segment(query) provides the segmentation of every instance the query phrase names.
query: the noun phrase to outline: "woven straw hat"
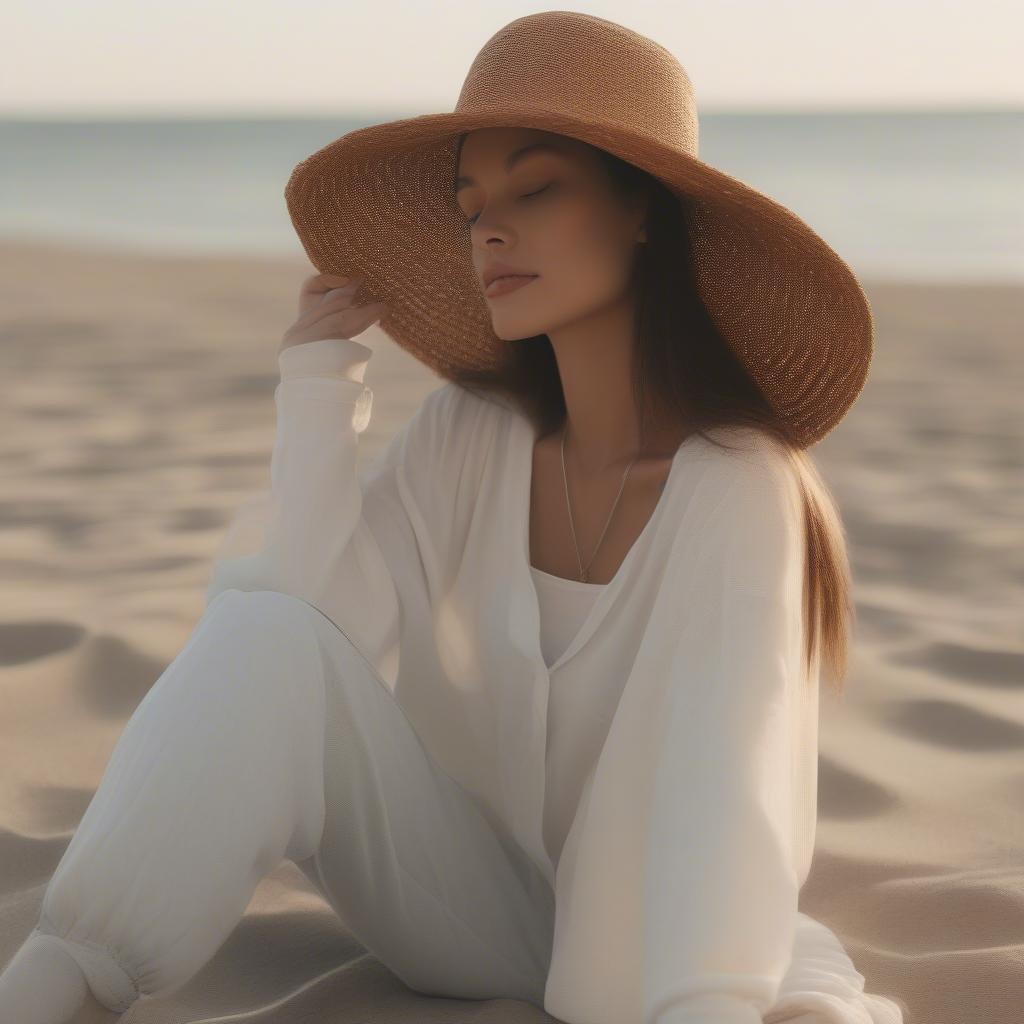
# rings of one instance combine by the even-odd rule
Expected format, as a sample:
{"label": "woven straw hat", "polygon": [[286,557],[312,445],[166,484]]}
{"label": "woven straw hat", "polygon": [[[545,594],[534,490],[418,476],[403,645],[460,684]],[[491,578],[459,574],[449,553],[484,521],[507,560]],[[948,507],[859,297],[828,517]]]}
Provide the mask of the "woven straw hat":
{"label": "woven straw hat", "polygon": [[614,22],[578,12],[549,11],[518,18],[497,31],[478,53],[466,77],[454,112],[429,114],[351,130],[296,165],[284,191],[289,214],[308,257],[318,272],[362,277],[356,303],[386,301],[388,309],[378,324],[393,340],[442,377],[451,378],[457,369],[497,367],[507,356],[508,344],[492,331],[489,311],[472,259],[468,222],[454,199],[458,136],[468,130],[497,126],[517,126],[557,132],[608,151],[652,174],[670,189],[696,201],[693,244],[697,290],[713,321],[776,412],[788,422],[802,448],[819,441],[838,423],[862,390],[873,350],[873,320],[868,300],[850,268],[810,227],[785,206],[698,158],[698,118],[692,82],[676,58],[659,44]]}

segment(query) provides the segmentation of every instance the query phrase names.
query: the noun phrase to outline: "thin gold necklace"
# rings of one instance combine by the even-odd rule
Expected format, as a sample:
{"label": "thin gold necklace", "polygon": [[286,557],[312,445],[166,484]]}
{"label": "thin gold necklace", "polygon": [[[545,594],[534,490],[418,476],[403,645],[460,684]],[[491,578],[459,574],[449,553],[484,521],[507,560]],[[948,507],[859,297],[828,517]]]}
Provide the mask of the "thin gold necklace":
{"label": "thin gold necklace", "polygon": [[564,428],[561,443],[561,457],[566,498],[571,530],[580,570],[580,582],[590,582],[589,570],[604,538],[622,494],[628,474],[638,456],[634,456],[624,472],[619,491],[600,537],[586,568],[583,567],[576,535],[569,492],[565,462],[565,448],[566,432]]}

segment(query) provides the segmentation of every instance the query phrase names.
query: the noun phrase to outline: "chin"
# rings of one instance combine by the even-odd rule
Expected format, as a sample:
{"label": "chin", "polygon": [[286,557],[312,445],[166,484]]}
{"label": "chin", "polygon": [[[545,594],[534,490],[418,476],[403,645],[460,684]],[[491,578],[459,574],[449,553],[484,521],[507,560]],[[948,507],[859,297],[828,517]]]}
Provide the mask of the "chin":
{"label": "chin", "polygon": [[546,333],[553,319],[549,310],[545,310],[544,295],[537,295],[537,289],[542,287],[542,282],[536,281],[534,283],[508,295],[491,300],[484,299],[489,308],[492,329],[498,338],[504,341],[514,341],[526,339]]}
{"label": "chin", "polygon": [[528,317],[519,318],[505,316],[501,317],[492,317],[492,329],[499,339],[510,342],[528,339],[547,332],[544,323]]}
{"label": "chin", "polygon": [[491,326],[497,337],[504,341],[517,341],[545,334],[558,322],[559,318],[540,314],[535,306],[524,302],[522,309],[516,310],[508,306],[500,310],[495,309],[491,311]]}

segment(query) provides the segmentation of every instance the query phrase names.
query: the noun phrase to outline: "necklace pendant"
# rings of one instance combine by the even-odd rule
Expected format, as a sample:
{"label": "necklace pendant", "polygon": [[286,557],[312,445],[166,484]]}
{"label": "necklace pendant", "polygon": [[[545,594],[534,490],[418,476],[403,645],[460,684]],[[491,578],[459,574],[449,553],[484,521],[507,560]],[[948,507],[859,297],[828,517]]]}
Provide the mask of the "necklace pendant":
{"label": "necklace pendant", "polygon": [[584,570],[581,579],[582,582],[590,582],[589,574],[589,570]]}

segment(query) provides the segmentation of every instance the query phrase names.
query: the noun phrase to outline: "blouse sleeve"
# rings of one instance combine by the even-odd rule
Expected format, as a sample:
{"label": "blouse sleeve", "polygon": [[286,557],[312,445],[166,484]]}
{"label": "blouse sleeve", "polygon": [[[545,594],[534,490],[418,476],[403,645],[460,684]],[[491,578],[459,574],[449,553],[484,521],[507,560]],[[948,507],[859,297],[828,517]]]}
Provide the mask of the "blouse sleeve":
{"label": "blouse sleeve", "polygon": [[[397,645],[399,604],[396,582],[386,564],[366,510],[368,506],[400,507],[397,473],[413,445],[425,466],[435,463],[440,451],[420,451],[435,441],[430,425],[437,415],[438,399],[431,395],[378,456],[360,472],[358,468],[359,439],[370,420],[373,392],[362,381],[372,349],[352,339],[326,339],[286,348],[279,355],[280,381],[274,394],[277,416],[276,435],[270,462],[270,486],[256,493],[237,509],[216,552],[206,593],[206,605],[225,589],[281,591],[309,602],[358,640],[363,653],[377,666]],[[425,479],[415,497],[429,504],[430,481]]]}
{"label": "blouse sleeve", "polygon": [[800,815],[800,796],[806,792],[799,771],[816,771],[815,752],[800,749],[803,710],[813,704],[805,690],[812,683],[801,667],[803,579],[802,517],[784,465],[762,470],[745,466],[712,530],[698,633],[691,626],[670,667],[672,684],[666,708],[666,732],[659,746],[653,786],[647,857],[646,935],[650,957],[647,979],[650,1019],[658,1024],[758,1024],[774,1003],[792,952],[800,884],[798,861],[808,837],[797,832],[798,825],[813,828],[813,814]]}
{"label": "blouse sleeve", "polygon": [[[590,793],[592,816],[575,838],[555,883],[560,901],[546,1010],[573,1024],[758,1024],[774,1003],[791,959],[800,890],[814,845],[817,756],[816,677],[803,669],[804,520],[796,477],[784,456],[765,458],[743,454],[725,470],[707,473],[704,501],[694,500],[669,558],[655,638],[647,648],[645,672],[628,682]],[[598,943],[616,931],[626,968],[610,962]]]}

